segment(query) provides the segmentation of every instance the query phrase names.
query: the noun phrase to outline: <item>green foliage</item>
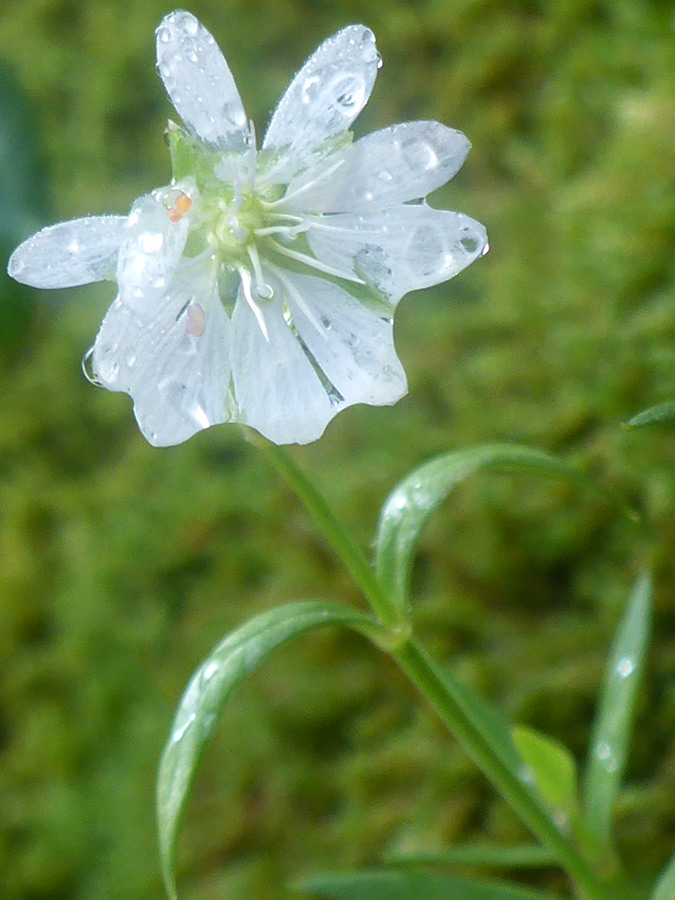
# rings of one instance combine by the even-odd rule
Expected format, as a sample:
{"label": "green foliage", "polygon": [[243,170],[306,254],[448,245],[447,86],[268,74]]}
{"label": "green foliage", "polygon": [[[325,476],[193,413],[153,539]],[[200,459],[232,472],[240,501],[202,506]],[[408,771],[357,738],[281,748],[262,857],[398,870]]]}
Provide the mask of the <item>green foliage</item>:
{"label": "green foliage", "polygon": [[[356,134],[405,119],[432,117],[465,131],[474,147],[461,174],[432,200],[487,223],[491,254],[446,286],[402,301],[395,336],[411,382],[410,396],[391,409],[352,408],[340,415],[319,444],[292,451],[365,544],[383,498],[408,470],[433,455],[491,440],[529,444],[563,457],[639,507],[655,540],[655,640],[651,677],[635,712],[639,726],[616,810],[615,837],[646,886],[671,855],[675,782],[675,649],[670,598],[675,577],[675,434],[668,428],[623,432],[618,423],[675,395],[675,254],[675,129],[673,124],[675,49],[670,5],[641,0],[542,2],[372,0],[369,4],[202,0],[190,7],[219,38],[259,132],[290,75],[317,43],[334,29],[362,18],[375,30],[385,65]],[[235,432],[223,427],[165,453],[148,448],[136,432],[127,398],[93,390],[78,366],[112,297],[110,286],[40,297],[34,329],[23,329],[22,357],[2,370],[0,516],[0,894],[8,900],[155,900],[161,893],[151,798],[158,756],[184,683],[218,635],[293,596],[336,596],[358,602],[357,594],[293,499]],[[479,839],[508,845],[524,840],[522,829],[426,713],[416,711],[400,677],[346,635],[325,631],[284,650],[229,707],[228,723],[206,754],[178,860],[185,899],[283,900],[283,883],[304,867],[366,866],[401,839],[419,848]],[[450,509],[429,521],[412,575],[416,625],[452,670],[521,720],[561,741],[581,759],[608,644],[645,547],[637,528],[599,499],[563,484],[485,475],[458,488]],[[35,110],[53,194],[50,222],[86,213],[124,213],[136,197],[170,177],[163,132],[172,110],[154,70],[153,30],[168,7],[157,0],[25,0],[3,6],[0,53]],[[557,877],[541,871],[529,880],[560,893]]]}
{"label": "green foliage", "polygon": [[223,709],[239,684],[254,672],[273,650],[305,632],[329,625],[342,625],[369,634],[375,634],[378,628],[371,619],[344,606],[318,601],[305,601],[280,606],[251,619],[220,642],[201,664],[193,676],[178,707],[170,735],[160,762],[157,789],[157,810],[163,874],[170,896],[176,897],[175,873],[175,852],[181,819],[206,746],[211,739]]}
{"label": "green foliage", "polygon": [[551,900],[551,895],[505,883],[487,883],[439,875],[392,871],[367,871],[320,875],[304,881],[299,887],[304,892],[334,900]]}

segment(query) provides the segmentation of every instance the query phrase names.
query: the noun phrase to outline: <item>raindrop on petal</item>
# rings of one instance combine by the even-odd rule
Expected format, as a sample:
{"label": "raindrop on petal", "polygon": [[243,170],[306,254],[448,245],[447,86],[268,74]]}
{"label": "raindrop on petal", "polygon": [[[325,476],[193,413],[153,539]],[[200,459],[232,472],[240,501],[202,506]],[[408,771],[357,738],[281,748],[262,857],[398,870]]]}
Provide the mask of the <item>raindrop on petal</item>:
{"label": "raindrop on petal", "polygon": [[93,363],[94,345],[87,350],[82,359],[82,371],[89,382],[95,386],[99,387],[103,387],[103,383],[99,379],[93,367]]}

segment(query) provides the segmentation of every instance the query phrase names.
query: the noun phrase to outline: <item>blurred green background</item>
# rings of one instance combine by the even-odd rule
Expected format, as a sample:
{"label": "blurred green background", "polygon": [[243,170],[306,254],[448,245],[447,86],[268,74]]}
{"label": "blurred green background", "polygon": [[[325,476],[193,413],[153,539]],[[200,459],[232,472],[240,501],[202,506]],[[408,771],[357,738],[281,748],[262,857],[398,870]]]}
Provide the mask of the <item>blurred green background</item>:
{"label": "blurred green background", "polygon": [[[433,453],[498,439],[531,444],[574,462],[643,511],[655,538],[657,573],[655,637],[621,812],[620,843],[640,876],[648,879],[675,848],[675,560],[675,434],[668,427],[627,434],[619,424],[646,406],[675,397],[675,18],[672,3],[655,0],[316,0],[195,0],[189,8],[208,26],[225,53],[259,132],[292,74],[321,39],[358,20],[374,28],[385,63],[356,135],[405,119],[436,118],[467,133],[474,147],[461,173],[431,203],[463,211],[487,224],[491,253],[445,286],[406,297],[397,316],[395,339],[410,380],[410,395],[391,409],[353,408],[339,415],[320,442],[292,452],[363,542],[371,540],[379,506],[400,476]],[[216,641],[251,614],[287,600],[313,596],[361,601],[299,504],[234,428],[218,427],[175,449],[153,450],[138,434],[127,397],[92,389],[79,365],[112,298],[112,284],[39,295],[1,278],[0,315],[0,895],[6,900],[144,900],[162,897],[153,821],[153,776],[175,705],[192,670]],[[391,666],[354,635],[317,631],[281,652],[238,694],[205,760],[181,842],[180,882],[185,900],[284,898],[290,878],[329,866],[374,862],[391,846],[436,847],[470,837],[512,842],[524,838],[520,827]],[[646,549],[636,527],[593,496],[530,476],[494,476],[465,485],[430,525],[415,572],[418,627],[440,658],[520,720],[564,740],[581,760],[607,645]],[[161,136],[171,109],[154,66],[154,29],[170,6],[157,0],[3,0],[0,10],[0,244],[4,260],[14,244],[42,225],[87,213],[125,213],[138,195],[169,180],[168,154]],[[561,876],[545,871],[525,877],[562,891]]]}

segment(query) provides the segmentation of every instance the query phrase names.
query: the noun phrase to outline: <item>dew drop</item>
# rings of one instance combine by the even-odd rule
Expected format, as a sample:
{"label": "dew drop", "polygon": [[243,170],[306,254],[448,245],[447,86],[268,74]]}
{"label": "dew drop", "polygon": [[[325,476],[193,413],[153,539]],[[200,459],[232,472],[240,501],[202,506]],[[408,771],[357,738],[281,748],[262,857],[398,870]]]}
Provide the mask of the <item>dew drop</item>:
{"label": "dew drop", "polygon": [[485,256],[489,251],[490,247],[488,243],[486,242],[480,254],[481,257]]}
{"label": "dew drop", "polygon": [[187,333],[195,337],[200,337],[204,334],[205,328],[205,309],[198,303],[192,303],[188,306],[185,324],[185,328]]}
{"label": "dew drop", "polygon": [[203,680],[206,681],[210,680],[218,671],[220,667],[218,663],[214,661],[210,661],[204,668],[202,675]]}
{"label": "dew drop", "polygon": [[197,20],[193,17],[189,17],[186,21],[185,28],[187,33],[193,36],[197,34],[199,25]]}
{"label": "dew drop", "polygon": [[331,330],[332,326],[332,324],[330,320],[325,316],[321,316],[321,323],[326,330]]}
{"label": "dew drop", "polygon": [[616,667],[617,674],[624,678],[630,676],[634,671],[636,667],[634,660],[628,657],[622,657],[619,661]]}
{"label": "dew drop", "polygon": [[460,243],[463,249],[467,252],[471,254],[475,253],[478,250],[479,242],[473,235],[466,234],[460,238]]}
{"label": "dew drop", "polygon": [[161,28],[159,31],[159,41],[162,43],[168,43],[170,40],[170,34],[168,28]]}
{"label": "dew drop", "polygon": [[391,172],[386,169],[382,169],[378,171],[377,176],[378,179],[383,182],[391,182],[393,178]]}
{"label": "dew drop", "polygon": [[126,358],[126,363],[128,368],[132,368],[134,365],[137,358],[135,351],[128,351]]}
{"label": "dew drop", "polygon": [[164,235],[160,232],[145,232],[139,236],[139,243],[141,250],[145,253],[154,253],[160,251],[164,243]]}
{"label": "dew drop", "polygon": [[193,63],[197,63],[199,61],[199,57],[198,53],[194,50],[190,50],[187,54],[187,57],[189,61]]}
{"label": "dew drop", "polygon": [[95,386],[99,387],[103,387],[103,383],[99,379],[94,369],[93,362],[94,346],[91,346],[84,355],[81,363],[83,372],[88,381]]}
{"label": "dew drop", "polygon": [[305,80],[302,86],[301,93],[301,102],[306,105],[312,102],[312,101],[316,95],[320,81],[319,75],[313,75]]}
{"label": "dew drop", "polygon": [[[177,742],[182,739],[196,718],[196,714],[193,711],[189,716],[184,723],[176,728],[172,733],[171,738],[173,742]],[[150,436],[156,437],[153,431]]]}

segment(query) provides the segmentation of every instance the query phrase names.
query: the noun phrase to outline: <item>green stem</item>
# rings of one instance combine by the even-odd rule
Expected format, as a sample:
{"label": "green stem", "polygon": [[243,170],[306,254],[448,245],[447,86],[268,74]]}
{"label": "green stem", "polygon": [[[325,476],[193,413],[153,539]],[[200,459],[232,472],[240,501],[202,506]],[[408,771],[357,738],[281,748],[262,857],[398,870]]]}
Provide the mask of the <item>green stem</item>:
{"label": "green stem", "polygon": [[317,524],[364,594],[375,613],[383,624],[397,630],[408,623],[402,621],[400,612],[389,598],[362,550],[335,516],[325,500],[314,485],[298,467],[285,450],[254,433],[247,433],[247,438],[259,448],[278,472],[299,497]]}
{"label": "green stem", "polygon": [[302,501],[363,592],[380,621],[399,635],[388,647],[383,642],[378,645],[391,655],[432,706],[472,759],[493,784],[531,831],[551,853],[589,900],[612,900],[613,893],[596,876],[586,861],[554,822],[491,739],[488,731],[467,705],[460,686],[453,683],[434,660],[414,638],[406,636],[399,610],[391,600],[363,553],[314,486],[283,449],[254,434],[247,434],[250,440],[257,445]]}
{"label": "green stem", "polygon": [[551,852],[570,877],[583,891],[587,900],[611,900],[612,895],[596,877],[593,871],[568,838],[563,834],[516,772],[506,764],[474,718],[467,712],[461,696],[453,687],[440,667],[413,637],[390,652],[403,670],[417,687],[476,764],[494,785],[527,827]]}

